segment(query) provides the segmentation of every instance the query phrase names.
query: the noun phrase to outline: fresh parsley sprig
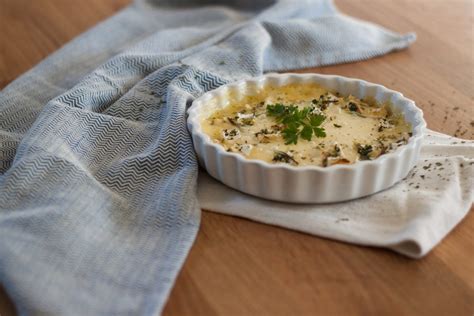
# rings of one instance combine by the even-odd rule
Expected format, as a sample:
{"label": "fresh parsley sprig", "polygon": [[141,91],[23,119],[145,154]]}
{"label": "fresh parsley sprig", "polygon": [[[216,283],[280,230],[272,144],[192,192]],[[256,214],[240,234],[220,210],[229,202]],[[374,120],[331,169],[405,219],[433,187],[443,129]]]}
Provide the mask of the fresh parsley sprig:
{"label": "fresh parsley sprig", "polygon": [[320,114],[314,114],[311,107],[306,107],[300,110],[297,106],[292,105],[274,104],[270,104],[266,106],[267,115],[275,118],[277,122],[284,125],[282,132],[282,134],[286,144],[297,144],[298,136],[306,140],[311,140],[313,135],[317,137],[326,137],[325,129],[320,126],[326,117]]}

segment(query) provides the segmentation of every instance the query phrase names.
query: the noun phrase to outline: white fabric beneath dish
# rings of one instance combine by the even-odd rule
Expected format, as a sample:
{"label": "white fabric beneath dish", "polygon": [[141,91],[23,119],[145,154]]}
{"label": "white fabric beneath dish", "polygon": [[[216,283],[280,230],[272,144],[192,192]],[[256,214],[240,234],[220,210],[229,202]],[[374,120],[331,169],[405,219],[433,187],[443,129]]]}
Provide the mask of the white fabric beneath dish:
{"label": "white fabric beneath dish", "polygon": [[412,258],[419,258],[424,256],[446,236],[468,213],[473,201],[474,142],[460,139],[428,130],[422,146],[420,161],[406,178],[391,188],[368,197],[342,203],[301,205],[275,202],[254,197],[232,189],[211,178],[206,172],[202,171],[199,176],[198,193],[200,204],[202,209],[245,218],[256,221],[355,244],[388,248]]}

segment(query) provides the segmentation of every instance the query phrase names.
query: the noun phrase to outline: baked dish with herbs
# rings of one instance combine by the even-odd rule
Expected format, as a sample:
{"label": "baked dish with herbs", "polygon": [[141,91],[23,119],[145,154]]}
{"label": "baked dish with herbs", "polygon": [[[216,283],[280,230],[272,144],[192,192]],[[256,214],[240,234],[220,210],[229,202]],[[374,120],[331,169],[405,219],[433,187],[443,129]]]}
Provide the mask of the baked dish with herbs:
{"label": "baked dish with herbs", "polygon": [[363,160],[373,160],[386,153],[390,152],[407,143],[413,129],[400,111],[396,111],[389,102],[378,103],[373,99],[359,99],[353,96],[342,96],[319,85],[312,84],[291,84],[277,87],[267,86],[256,94],[238,99],[229,95],[229,105],[214,112],[209,116],[203,119],[201,123],[203,131],[215,142],[223,146],[226,151],[238,153],[249,159],[257,159],[272,163],[281,163],[296,166],[312,165],[326,167],[339,164],[350,164]]}

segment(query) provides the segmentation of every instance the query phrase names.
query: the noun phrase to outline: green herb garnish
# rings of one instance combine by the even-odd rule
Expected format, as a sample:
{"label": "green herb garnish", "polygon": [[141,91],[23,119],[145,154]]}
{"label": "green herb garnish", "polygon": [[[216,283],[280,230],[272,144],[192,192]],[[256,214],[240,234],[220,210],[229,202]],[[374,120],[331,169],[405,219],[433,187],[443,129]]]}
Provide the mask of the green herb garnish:
{"label": "green herb garnish", "polygon": [[270,133],[267,128],[263,128],[265,129],[261,129],[259,132],[255,133],[255,137],[258,137],[260,135],[265,135],[270,134]]}
{"label": "green herb garnish", "polygon": [[358,111],[358,107],[356,103],[352,102],[350,102],[348,103],[349,107],[349,110],[354,112]]}
{"label": "green herb garnish", "polygon": [[370,145],[360,145],[360,143],[357,147],[357,150],[360,156],[360,159],[363,160],[370,160],[369,154],[373,151],[373,147]]}
{"label": "green herb garnish", "polygon": [[282,151],[275,151],[274,154],[272,161],[277,162],[291,163],[297,165],[298,165],[298,163],[293,157],[286,153]]}
{"label": "green herb garnish", "polygon": [[224,129],[224,137],[231,140],[235,138],[234,137],[238,135],[239,132],[235,129],[233,129],[229,131],[228,129]]}
{"label": "green herb garnish", "polygon": [[282,104],[274,104],[266,106],[267,115],[275,118],[277,122],[284,125],[282,132],[283,137],[285,140],[285,144],[297,144],[298,136],[306,140],[311,140],[313,135],[317,137],[326,137],[325,129],[320,126],[326,117],[320,114],[314,114],[311,107],[307,107],[300,110],[297,106],[291,105],[287,106]]}

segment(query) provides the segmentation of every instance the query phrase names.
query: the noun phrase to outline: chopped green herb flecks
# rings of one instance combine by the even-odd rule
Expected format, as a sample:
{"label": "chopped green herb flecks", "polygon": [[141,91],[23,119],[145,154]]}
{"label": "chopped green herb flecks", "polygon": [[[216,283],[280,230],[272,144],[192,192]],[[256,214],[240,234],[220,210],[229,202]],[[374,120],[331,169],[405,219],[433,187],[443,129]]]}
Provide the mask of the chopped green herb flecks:
{"label": "chopped green herb flecks", "polygon": [[355,112],[359,110],[359,109],[356,103],[352,102],[349,102],[348,105],[349,110]]}
{"label": "chopped green herb flecks", "polygon": [[363,160],[370,160],[369,154],[373,151],[373,147],[370,145],[359,145],[361,144],[357,145],[357,150],[360,156],[360,159]]}
{"label": "chopped green herb flecks", "polygon": [[282,151],[275,151],[274,154],[272,161],[277,162],[291,163],[297,165],[298,165],[298,163],[293,157],[286,153]]}

